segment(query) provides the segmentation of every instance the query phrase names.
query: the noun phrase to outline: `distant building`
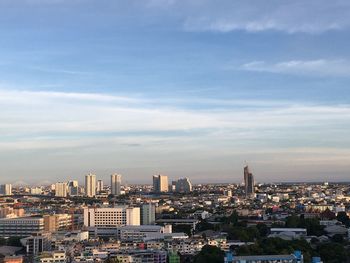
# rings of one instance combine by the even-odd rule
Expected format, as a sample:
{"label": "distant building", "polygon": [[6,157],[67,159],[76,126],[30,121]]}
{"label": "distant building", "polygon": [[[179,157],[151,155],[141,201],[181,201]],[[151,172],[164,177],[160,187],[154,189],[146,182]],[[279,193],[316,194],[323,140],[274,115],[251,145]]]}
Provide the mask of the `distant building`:
{"label": "distant building", "polygon": [[177,179],[175,190],[177,191],[175,192],[184,193],[188,193],[192,191],[192,185],[189,179],[187,178],[183,178],[178,180]]}
{"label": "distant building", "polygon": [[168,192],[168,176],[164,175],[154,175],[153,178],[153,191],[156,192],[160,193],[161,192]]}
{"label": "distant building", "polygon": [[102,190],[103,192],[104,185],[103,180],[98,180],[97,183],[97,191],[99,194]]}
{"label": "distant building", "polygon": [[44,219],[41,217],[21,217],[17,218],[6,218],[0,219],[0,237],[25,237],[29,236],[33,233],[35,232],[39,232],[44,230]]}
{"label": "distant building", "polygon": [[250,197],[254,196],[255,191],[254,184],[255,186],[254,178],[253,174],[250,171],[248,166],[245,166],[244,169],[244,177],[245,191],[246,197]]}
{"label": "distant building", "polygon": [[79,195],[79,188],[78,181],[74,180],[73,181],[69,181],[68,184],[68,195],[71,196],[75,196]]}
{"label": "distant building", "polygon": [[87,227],[114,228],[119,226],[128,225],[140,225],[140,208],[136,207],[118,206],[120,207],[106,208],[84,208],[84,225]]}
{"label": "distant building", "polygon": [[30,236],[21,240],[21,243],[25,246],[26,250],[27,255],[37,255],[44,251],[48,251],[51,250],[51,233],[45,232],[37,232],[35,233],[34,233]]}
{"label": "distant building", "polygon": [[53,215],[45,215],[43,216],[44,220],[44,231],[54,233],[52,232],[56,232],[60,230],[66,230],[71,229],[73,224],[73,220],[72,215],[68,214],[55,214]]}
{"label": "distant building", "polygon": [[5,256],[3,260],[3,263],[23,263],[24,261],[23,256]]}
{"label": "distant building", "polygon": [[151,203],[146,203],[148,204],[143,204],[141,207],[141,224],[144,225],[151,225],[155,224],[155,219],[156,209],[155,204]]}
{"label": "distant building", "polygon": [[235,256],[230,252],[226,253],[224,263],[255,263],[259,262],[270,263],[302,263],[304,262],[302,253],[300,251],[296,251],[292,254],[288,255],[263,255],[241,256]]}
{"label": "distant building", "polygon": [[67,259],[65,251],[54,251],[50,252],[45,252],[40,255],[36,260],[36,262],[43,263],[63,263],[67,262]]}
{"label": "distant building", "polygon": [[12,185],[10,184],[4,184],[0,185],[0,195],[12,195]]}
{"label": "distant building", "polygon": [[112,174],[111,177],[111,194],[117,196],[121,194],[121,184],[122,176],[119,174]]}
{"label": "distant building", "polygon": [[89,197],[94,197],[96,194],[96,175],[89,173],[91,174],[86,175],[85,178],[85,195]]}
{"label": "distant building", "polygon": [[67,197],[67,184],[63,182],[59,182],[55,184],[55,196],[60,197]]}

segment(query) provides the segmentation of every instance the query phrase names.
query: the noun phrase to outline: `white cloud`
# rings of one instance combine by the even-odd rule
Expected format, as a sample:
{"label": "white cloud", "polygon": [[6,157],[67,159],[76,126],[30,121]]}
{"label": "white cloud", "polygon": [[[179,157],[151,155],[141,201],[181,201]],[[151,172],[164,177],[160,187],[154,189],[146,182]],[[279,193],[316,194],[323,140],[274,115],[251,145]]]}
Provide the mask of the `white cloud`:
{"label": "white cloud", "polygon": [[316,60],[293,60],[274,63],[270,63],[263,61],[254,61],[241,65],[239,69],[250,71],[280,73],[300,75],[330,76],[341,77],[350,77],[350,62],[346,60],[336,60],[318,59]]}
{"label": "white cloud", "polygon": [[[331,122],[350,122],[350,105],[336,105],[330,106],[283,103],[273,103],[268,107],[269,102],[261,102],[245,100],[235,102],[237,106],[231,108],[231,104],[224,100],[222,104],[218,101],[194,99],[177,105],[165,106],[162,99],[135,99],[131,97],[121,97],[113,95],[82,93],[72,93],[41,91],[0,91],[0,104],[1,108],[0,127],[3,135],[15,135],[39,133],[74,133],[97,132],[141,132],[155,133],[158,137],[157,132],[174,132],[209,131],[211,135],[221,130],[230,135],[236,136],[252,130],[257,134],[265,129],[283,129],[289,127],[305,127],[322,124],[326,126]],[[197,103],[203,103],[209,105],[205,111],[188,107]],[[217,109],[216,105],[221,105]]]}

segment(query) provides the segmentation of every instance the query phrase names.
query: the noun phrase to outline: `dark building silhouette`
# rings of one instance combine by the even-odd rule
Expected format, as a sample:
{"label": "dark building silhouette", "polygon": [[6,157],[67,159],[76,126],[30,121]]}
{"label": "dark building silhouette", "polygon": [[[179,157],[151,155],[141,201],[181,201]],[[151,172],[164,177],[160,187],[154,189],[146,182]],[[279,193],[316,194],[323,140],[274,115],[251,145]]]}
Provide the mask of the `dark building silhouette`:
{"label": "dark building silhouette", "polygon": [[249,168],[247,164],[244,168],[244,177],[245,191],[246,197],[252,197],[254,195],[255,191],[254,187],[255,181],[254,183],[254,178],[253,174],[249,171]]}

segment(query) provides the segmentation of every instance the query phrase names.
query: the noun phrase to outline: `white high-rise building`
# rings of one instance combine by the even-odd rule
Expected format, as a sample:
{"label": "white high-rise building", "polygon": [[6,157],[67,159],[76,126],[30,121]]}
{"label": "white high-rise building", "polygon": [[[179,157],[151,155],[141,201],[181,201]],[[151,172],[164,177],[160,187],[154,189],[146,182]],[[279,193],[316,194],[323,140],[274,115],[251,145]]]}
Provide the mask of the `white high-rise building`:
{"label": "white high-rise building", "polygon": [[155,204],[151,203],[146,203],[148,204],[143,204],[141,207],[141,224],[144,225],[151,225],[155,224],[155,219],[156,209]]}
{"label": "white high-rise building", "polygon": [[111,177],[111,194],[114,195],[120,195],[121,191],[121,180],[122,176],[119,174],[112,174]]}
{"label": "white high-rise building", "polygon": [[113,228],[125,225],[140,225],[140,208],[136,207],[118,206],[119,207],[107,208],[84,208],[84,224],[86,227],[109,228]]}
{"label": "white high-rise building", "polygon": [[63,182],[57,182],[55,185],[55,196],[60,197],[67,197],[67,184]]}
{"label": "white high-rise building", "polygon": [[192,191],[192,185],[189,179],[187,178],[183,178],[178,180],[177,180],[175,189],[177,193],[178,192],[183,193],[187,193]]}
{"label": "white high-rise building", "polygon": [[89,173],[91,174],[86,175],[85,178],[85,195],[89,197],[94,197],[96,194],[96,175]]}
{"label": "white high-rise building", "polygon": [[103,180],[98,180],[97,183],[97,191],[99,194],[102,190],[103,192],[104,185]]}
{"label": "white high-rise building", "polygon": [[10,184],[2,184],[4,185],[0,185],[0,194],[3,195],[12,195],[12,185]]}
{"label": "white high-rise building", "polygon": [[168,192],[168,176],[164,175],[154,175],[153,178],[153,191],[156,192]]}

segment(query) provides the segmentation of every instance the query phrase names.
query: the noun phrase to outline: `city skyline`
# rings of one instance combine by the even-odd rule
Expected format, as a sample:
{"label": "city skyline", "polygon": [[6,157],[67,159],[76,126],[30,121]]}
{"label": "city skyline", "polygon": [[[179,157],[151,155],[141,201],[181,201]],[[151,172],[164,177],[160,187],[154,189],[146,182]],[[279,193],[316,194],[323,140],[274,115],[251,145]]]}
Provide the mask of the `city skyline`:
{"label": "city skyline", "polygon": [[152,175],[161,173],[173,178],[190,178],[193,183],[209,182],[240,183],[242,179],[242,168],[246,159],[258,182],[311,181],[349,181],[350,161],[350,92],[348,87],[350,76],[350,49],[348,45],[350,34],[350,4],[346,1],[290,1],[287,5],[276,1],[254,1],[240,2],[224,0],[218,5],[214,1],[176,0],[115,1],[79,0],[6,0],[0,2],[0,110],[0,165],[1,183],[24,181],[31,184],[46,181],[54,183],[76,178],[80,180],[91,171],[107,183],[111,174],[117,172],[123,175],[123,183],[151,183]]}

